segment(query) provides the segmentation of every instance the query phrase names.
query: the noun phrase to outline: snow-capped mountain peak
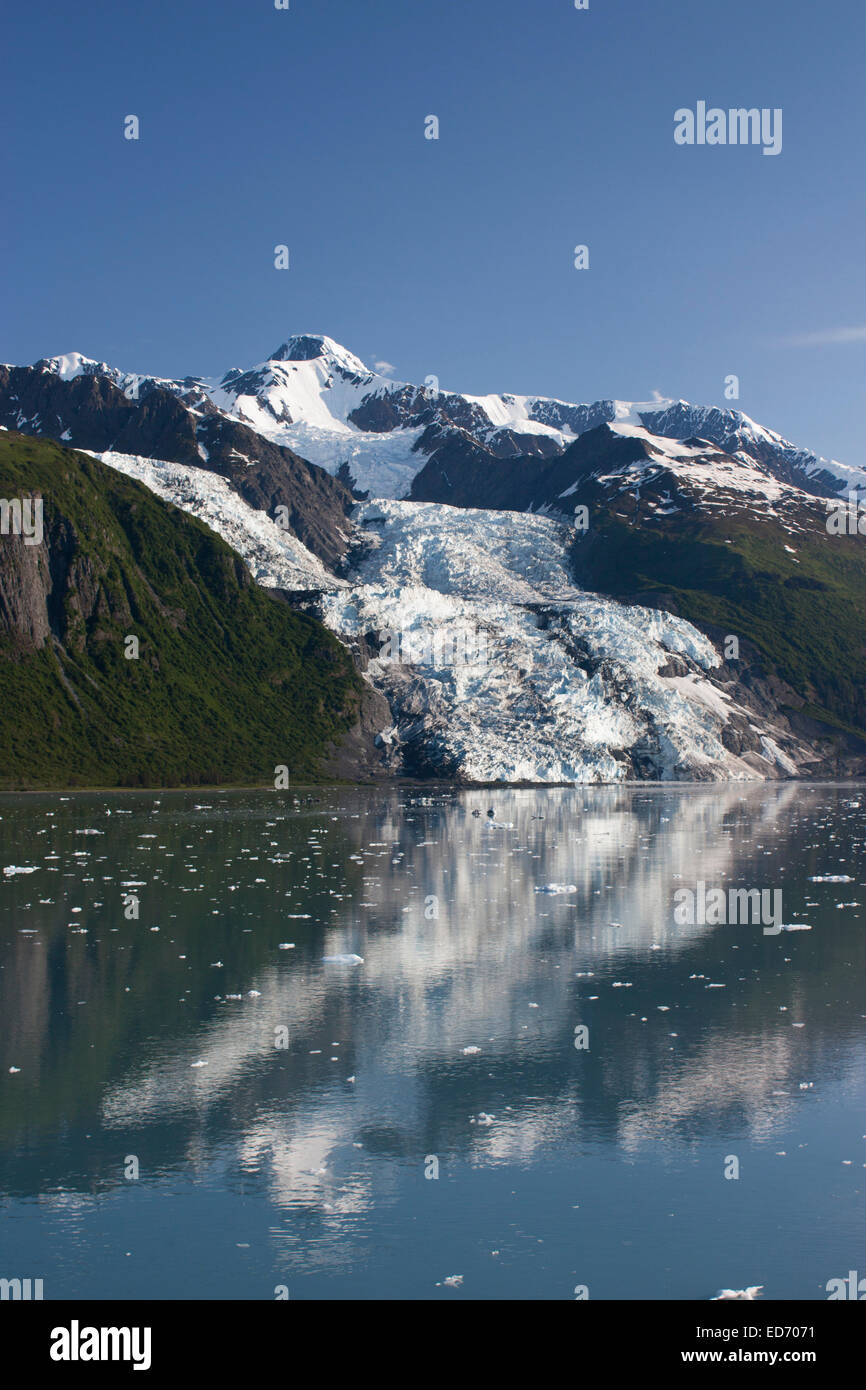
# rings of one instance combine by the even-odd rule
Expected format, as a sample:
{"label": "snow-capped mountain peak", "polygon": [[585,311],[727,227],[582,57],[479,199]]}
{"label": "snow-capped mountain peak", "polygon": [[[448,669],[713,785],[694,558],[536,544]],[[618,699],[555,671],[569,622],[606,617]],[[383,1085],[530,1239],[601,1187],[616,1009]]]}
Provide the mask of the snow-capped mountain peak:
{"label": "snow-capped mountain peak", "polygon": [[34,364],[35,369],[58,376],[62,380],[68,381],[84,375],[92,376],[99,375],[114,377],[117,369],[111,368],[107,363],[94,360],[77,351],[55,356],[54,357],[41,359]]}
{"label": "snow-capped mountain peak", "polygon": [[358,375],[372,378],[375,374],[355,355],[326,335],[310,334],[292,335],[273,352],[268,361],[305,362],[321,359],[330,367],[336,367],[351,375]]}

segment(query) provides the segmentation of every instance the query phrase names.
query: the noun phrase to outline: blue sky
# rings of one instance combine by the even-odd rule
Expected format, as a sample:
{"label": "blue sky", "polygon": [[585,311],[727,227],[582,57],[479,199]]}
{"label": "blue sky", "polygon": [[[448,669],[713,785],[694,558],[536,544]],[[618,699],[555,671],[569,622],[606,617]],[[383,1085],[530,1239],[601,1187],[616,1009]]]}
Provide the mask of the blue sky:
{"label": "blue sky", "polygon": [[[584,13],[569,0],[297,0],[284,12],[266,0],[48,2],[6,10],[3,85],[4,281],[0,360],[19,362],[75,349],[135,371],[208,375],[261,360],[292,332],[327,332],[367,361],[385,360],[402,380],[436,375],[447,389],[544,393],[571,400],[668,395],[723,406],[725,376],[740,377],[739,408],[816,451],[862,466],[866,344],[863,54],[866,24],[861,0],[790,4],[779,0],[592,0]],[[674,111],[702,100],[719,107],[783,108],[783,150],[776,158],[755,147],[681,147],[673,141]],[[122,138],[127,114],[141,118],[140,141]],[[574,270],[573,247],[590,246],[590,269]],[[274,246],[290,247],[291,269],[274,270]],[[424,119],[439,116],[440,140],[424,139]]]}

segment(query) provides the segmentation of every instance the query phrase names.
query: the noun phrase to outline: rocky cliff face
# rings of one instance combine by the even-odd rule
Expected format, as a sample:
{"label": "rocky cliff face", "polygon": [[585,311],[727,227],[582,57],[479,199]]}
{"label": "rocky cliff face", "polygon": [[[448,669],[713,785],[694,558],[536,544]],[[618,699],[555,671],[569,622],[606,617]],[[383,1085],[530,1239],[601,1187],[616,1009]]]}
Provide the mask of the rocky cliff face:
{"label": "rocky cliff face", "polygon": [[360,781],[383,772],[375,742],[376,700],[360,681],[347,650],[313,617],[294,610],[254,583],[242,559],[202,524],[96,460],[49,442],[0,432],[0,497],[41,499],[44,517],[39,544],[13,532],[0,535],[0,784],[7,787],[171,785],[205,783],[274,785],[275,767],[285,766],[293,782],[338,775]]}
{"label": "rocky cliff face", "polygon": [[23,651],[41,649],[51,637],[50,612],[56,605],[52,603],[53,585],[49,549],[44,545],[33,547],[26,544],[22,536],[12,534],[2,538],[0,545],[0,632]]}

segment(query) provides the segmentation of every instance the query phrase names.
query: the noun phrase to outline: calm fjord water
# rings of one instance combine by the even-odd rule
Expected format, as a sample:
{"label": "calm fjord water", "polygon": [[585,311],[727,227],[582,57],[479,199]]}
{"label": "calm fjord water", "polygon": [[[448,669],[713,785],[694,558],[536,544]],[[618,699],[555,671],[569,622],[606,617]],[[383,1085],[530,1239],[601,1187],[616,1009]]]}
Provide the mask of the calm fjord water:
{"label": "calm fjord water", "polygon": [[[467,792],[328,789],[296,807],[291,793],[178,793],[0,798],[2,866],[0,896],[0,1277],[43,1278],[45,1298],[272,1298],[280,1285],[294,1298],[571,1298],[586,1285],[591,1299],[708,1298],[719,1288],[763,1284],[766,1299],[825,1299],[827,1281],[866,1268],[864,1193],[866,1189],[866,799],[857,788],[787,784]],[[783,922],[812,928],[766,936],[760,925],[675,925],[674,892],[702,880],[709,886],[783,889]],[[140,899],[138,920],[124,916],[124,893]],[[574,1046],[578,1026],[588,1026],[588,1049]],[[356,954],[364,963],[323,960]]]}

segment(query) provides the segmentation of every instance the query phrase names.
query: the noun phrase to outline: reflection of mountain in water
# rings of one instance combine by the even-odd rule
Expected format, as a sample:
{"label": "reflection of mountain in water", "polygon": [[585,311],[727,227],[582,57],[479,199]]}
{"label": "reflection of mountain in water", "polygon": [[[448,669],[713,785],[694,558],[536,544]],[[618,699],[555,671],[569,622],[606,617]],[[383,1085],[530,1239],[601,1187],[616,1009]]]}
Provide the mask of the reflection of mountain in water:
{"label": "reflection of mountain in water", "polygon": [[[194,797],[38,799],[3,809],[3,864],[37,865],[37,873],[4,882],[3,963],[0,982],[3,1124],[9,1186],[25,1193],[47,1187],[106,1189],[119,1182],[119,1154],[137,1153],[145,1175],[202,1163],[227,1144],[236,1178],[268,1187],[274,1200],[338,1215],[362,1210],[391,1188],[391,1165],[450,1153],[476,1164],[529,1161],[555,1148],[602,1142],[628,1150],[734,1131],[765,1140],[811,1097],[799,1085],[836,1078],[852,1067],[866,1001],[860,920],[835,901],[858,896],[853,883],[840,895],[807,883],[810,874],[844,872],[863,823],[849,791],[787,784],[778,787],[622,788],[444,794],[415,805],[408,794],[329,792],[314,809],[256,795],[212,795],[210,807],[193,811]],[[676,927],[672,893],[698,877],[710,884],[784,887],[786,920],[799,911],[813,932],[765,939],[759,927]],[[141,919],[125,922],[119,901],[122,883],[140,884]],[[356,951],[365,960],[359,968],[324,966],[322,955]],[[577,893],[547,896],[534,890],[549,883],[575,884]],[[590,1026],[590,1051],[573,1049],[576,1024]],[[290,1050],[274,1049],[274,1027],[290,1028]],[[513,830],[491,829],[484,814],[489,804]]]}

